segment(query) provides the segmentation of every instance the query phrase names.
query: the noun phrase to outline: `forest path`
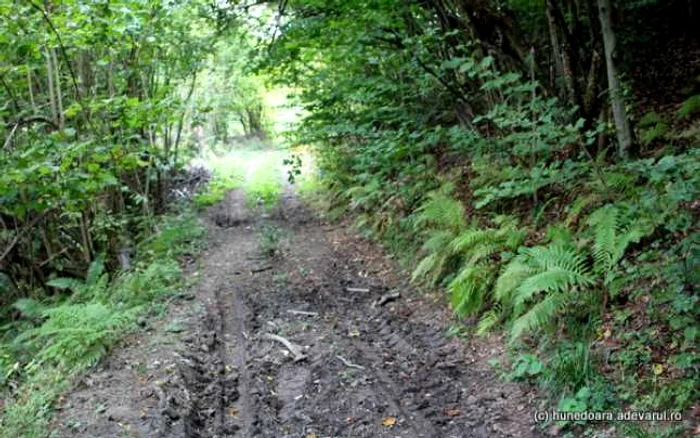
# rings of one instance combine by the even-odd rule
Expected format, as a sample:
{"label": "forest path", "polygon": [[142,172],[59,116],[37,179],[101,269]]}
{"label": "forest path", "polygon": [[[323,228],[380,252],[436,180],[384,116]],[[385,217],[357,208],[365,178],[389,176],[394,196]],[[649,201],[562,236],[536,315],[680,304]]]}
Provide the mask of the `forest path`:
{"label": "forest path", "polygon": [[[173,305],[164,322],[130,338],[94,372],[81,380],[73,391],[64,397],[55,422],[58,437],[318,437],[535,437],[536,431],[532,424],[532,397],[518,385],[500,381],[486,360],[503,352],[498,342],[467,341],[445,335],[450,324],[450,314],[434,295],[419,295],[408,285],[407,276],[377,245],[356,236],[343,225],[327,225],[301,204],[291,187],[287,185],[276,208],[268,214],[246,208],[242,190],[231,191],[223,202],[211,208],[207,217],[212,244],[201,260],[200,280],[190,302]],[[262,255],[261,247],[276,243],[275,255]],[[299,348],[297,361],[282,339]]]}

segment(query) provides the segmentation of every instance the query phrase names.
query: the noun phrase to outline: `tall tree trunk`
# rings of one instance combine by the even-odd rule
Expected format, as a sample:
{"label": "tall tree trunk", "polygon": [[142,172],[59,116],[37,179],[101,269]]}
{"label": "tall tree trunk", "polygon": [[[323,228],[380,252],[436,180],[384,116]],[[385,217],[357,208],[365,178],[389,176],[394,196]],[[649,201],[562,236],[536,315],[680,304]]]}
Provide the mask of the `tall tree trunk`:
{"label": "tall tree trunk", "polygon": [[52,116],[52,120],[57,127],[59,125],[56,102],[55,98],[54,81],[53,62],[48,47],[45,54],[47,65],[47,78],[49,98],[50,105]]}
{"label": "tall tree trunk", "polygon": [[65,117],[63,109],[62,92],[59,72],[59,68],[55,49],[51,49],[50,53],[51,53],[52,62],[54,67],[55,80],[56,102],[56,107],[58,115],[58,124],[60,129],[65,129]]}
{"label": "tall tree trunk", "polygon": [[618,77],[614,62],[616,44],[616,40],[612,25],[610,0],[598,0],[599,15],[604,45],[610,98],[616,130],[618,142],[618,153],[621,158],[627,158],[632,144],[632,134],[623,98],[621,86]]}
{"label": "tall tree trunk", "polygon": [[173,172],[175,171],[175,167],[177,164],[179,148],[179,144],[181,139],[181,135],[184,124],[185,118],[187,112],[187,108],[194,92],[196,86],[197,72],[193,73],[192,81],[185,100],[185,108],[182,112],[180,116],[174,145],[174,149]]}
{"label": "tall tree trunk", "polygon": [[547,0],[546,4],[547,14],[549,25],[551,42],[553,46],[554,56],[556,57],[555,64],[564,82],[564,86],[566,93],[567,101],[572,105],[578,106],[580,111],[582,109],[575,77],[575,70],[572,51],[573,47],[573,43],[566,25],[563,14],[555,0]]}
{"label": "tall tree trunk", "polygon": [[28,87],[30,102],[32,109],[32,114],[35,115],[37,114],[36,105],[34,96],[32,79],[31,70],[29,67],[27,70],[27,79]]}

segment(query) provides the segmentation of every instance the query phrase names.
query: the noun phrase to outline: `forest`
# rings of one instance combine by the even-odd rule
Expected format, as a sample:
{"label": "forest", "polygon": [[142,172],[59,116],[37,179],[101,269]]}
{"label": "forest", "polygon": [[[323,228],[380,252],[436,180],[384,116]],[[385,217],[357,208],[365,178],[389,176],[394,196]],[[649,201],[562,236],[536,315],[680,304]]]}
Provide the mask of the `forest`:
{"label": "forest", "polygon": [[[243,183],[252,198],[247,204],[275,205],[283,189],[269,170],[285,162],[289,180],[307,204],[329,221],[352,222],[354,229],[378,243],[408,271],[411,285],[423,292],[437,291],[453,316],[452,335],[504,344],[510,359],[491,363],[503,378],[535,389],[546,405],[565,412],[664,411],[680,413],[684,422],[607,424],[563,421],[555,430],[563,436],[677,437],[700,433],[700,229],[700,2],[693,0],[0,0],[0,427],[2,436],[46,436],[56,401],[127,336],[186,294],[190,268],[206,245],[206,230],[197,217]],[[256,153],[271,148],[277,151],[260,159]],[[209,157],[208,171],[195,166]]]}

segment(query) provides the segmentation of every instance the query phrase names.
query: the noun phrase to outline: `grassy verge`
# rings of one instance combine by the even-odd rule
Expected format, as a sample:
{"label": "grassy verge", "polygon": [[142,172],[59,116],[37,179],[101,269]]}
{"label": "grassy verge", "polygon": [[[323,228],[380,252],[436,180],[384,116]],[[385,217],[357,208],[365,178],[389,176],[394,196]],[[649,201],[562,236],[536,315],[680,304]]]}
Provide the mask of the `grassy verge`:
{"label": "grassy verge", "polygon": [[177,259],[198,253],[205,230],[198,224],[196,215],[189,210],[174,216],[162,217],[156,227],[158,231],[142,238],[137,251],[138,255],[131,270],[111,276],[105,272],[103,260],[99,258],[93,262],[85,281],[57,278],[50,282],[53,287],[67,291],[63,298],[23,299],[12,304],[23,317],[3,327],[0,348],[0,386],[4,403],[0,418],[0,437],[45,437],[51,417],[53,405],[59,395],[69,388],[72,379],[98,362],[124,335],[137,329],[139,319],[158,313],[183,285],[183,276]]}
{"label": "grassy verge", "polygon": [[245,174],[245,161],[249,158],[245,152],[230,153],[222,157],[216,157],[212,156],[205,160],[203,164],[213,172],[212,178],[204,192],[197,194],[194,198],[195,205],[200,209],[208,207],[217,203],[224,199],[227,192],[241,186],[243,182]]}
{"label": "grassy verge", "polygon": [[282,179],[282,175],[281,170],[282,166],[283,154],[279,152],[263,152],[251,162],[250,172],[244,186],[247,204],[251,207],[257,205],[261,206],[266,209],[272,208],[277,202],[281,193]]}

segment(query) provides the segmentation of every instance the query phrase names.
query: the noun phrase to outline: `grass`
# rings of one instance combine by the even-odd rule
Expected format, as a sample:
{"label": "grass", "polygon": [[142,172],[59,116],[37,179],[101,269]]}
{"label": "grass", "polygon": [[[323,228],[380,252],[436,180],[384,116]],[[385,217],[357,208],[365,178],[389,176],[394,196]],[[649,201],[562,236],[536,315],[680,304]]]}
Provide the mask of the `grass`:
{"label": "grass", "polygon": [[269,209],[275,206],[280,196],[282,184],[282,163],[284,155],[281,152],[275,151],[261,153],[249,162],[250,166],[248,175],[244,184],[244,189],[246,193],[246,201],[249,207],[261,206],[265,209]]}
{"label": "grass", "polygon": [[242,152],[228,154],[222,157],[211,155],[198,164],[203,165],[211,170],[213,175],[205,191],[197,194],[194,198],[195,205],[201,209],[215,204],[223,200],[228,191],[241,187],[245,174],[245,164],[249,157],[249,153]]}
{"label": "grass", "polygon": [[264,225],[261,230],[259,236],[259,247],[264,256],[270,257],[274,256],[278,250],[280,241],[283,236],[282,230],[277,227],[270,225]]}
{"label": "grass", "polygon": [[276,205],[281,192],[282,180],[282,162],[284,158],[284,153],[280,151],[268,151],[239,149],[231,151],[222,156],[211,154],[195,163],[211,169],[213,176],[205,191],[196,195],[194,200],[197,207],[201,209],[215,204],[223,200],[227,192],[234,189],[241,188],[246,192],[246,201],[249,208],[261,206],[265,209],[269,209]]}
{"label": "grass", "polygon": [[93,262],[86,281],[55,280],[56,285],[64,285],[69,292],[62,300],[22,300],[13,305],[23,313],[23,318],[4,326],[0,346],[0,392],[4,401],[4,408],[0,414],[0,437],[45,437],[52,417],[53,406],[60,394],[69,389],[73,378],[97,363],[126,334],[135,330],[140,317],[153,314],[183,286],[183,278],[177,260],[181,256],[198,252],[205,230],[198,225],[196,215],[189,210],[175,216],[163,217],[158,226],[158,232],[141,240],[134,270],[110,277],[104,270],[100,259]]}

